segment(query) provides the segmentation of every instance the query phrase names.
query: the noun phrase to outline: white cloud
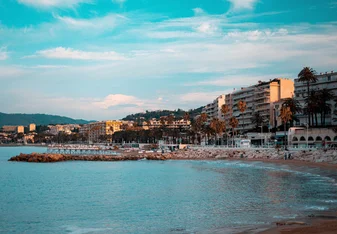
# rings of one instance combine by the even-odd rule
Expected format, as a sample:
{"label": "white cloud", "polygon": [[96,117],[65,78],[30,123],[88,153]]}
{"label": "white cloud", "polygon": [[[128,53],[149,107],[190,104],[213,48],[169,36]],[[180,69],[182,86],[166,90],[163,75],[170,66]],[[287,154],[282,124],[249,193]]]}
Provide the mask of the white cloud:
{"label": "white cloud", "polygon": [[31,6],[38,8],[43,8],[62,7],[69,8],[81,3],[89,3],[92,1],[90,0],[18,0],[19,3]]}
{"label": "white cloud", "polygon": [[125,95],[121,94],[110,94],[103,100],[98,102],[94,102],[93,104],[98,107],[103,109],[107,109],[110,107],[122,105],[136,105],[138,106],[142,104],[136,97],[132,96]]}
{"label": "white cloud", "polygon": [[205,14],[205,11],[201,8],[195,8],[193,9],[192,9],[195,15],[200,15]]}
{"label": "white cloud", "polygon": [[178,96],[178,100],[183,103],[192,103],[196,106],[195,107],[203,105],[205,105],[208,103],[209,103],[215,99],[222,94],[225,94],[231,92],[231,90],[217,90],[219,91],[205,92],[192,92],[184,94]]}
{"label": "white cloud", "polygon": [[59,22],[63,24],[72,29],[80,29],[98,31],[107,31],[112,29],[127,19],[127,18],[121,15],[115,14],[109,14],[105,16],[87,19],[77,19],[70,17],[63,17],[58,15],[54,15],[55,18],[59,20]]}
{"label": "white cloud", "polygon": [[110,60],[114,61],[121,60],[125,60],[126,58],[122,55],[119,54],[114,51],[102,52],[92,52],[77,50],[75,50],[71,48],[57,47],[58,48],[53,48],[51,49],[38,51],[33,55],[29,56],[25,56],[24,58],[28,58],[41,57],[52,59],[65,59],[84,60]]}
{"label": "white cloud", "polygon": [[249,9],[253,9],[255,5],[259,0],[228,0],[232,5],[232,9],[234,10]]}
{"label": "white cloud", "polygon": [[3,60],[9,59],[8,58],[8,53],[6,49],[6,47],[0,47],[0,61]]}
{"label": "white cloud", "polygon": [[211,34],[215,32],[217,30],[216,26],[213,25],[209,22],[203,22],[198,28],[197,26],[197,31],[203,33],[207,34]]}
{"label": "white cloud", "polygon": [[13,66],[0,66],[0,79],[4,79],[8,78],[19,77],[27,74],[28,72],[25,70],[19,67]]}
{"label": "white cloud", "polygon": [[256,84],[258,80],[263,81],[268,81],[275,78],[288,78],[292,75],[286,74],[282,74],[258,75],[253,74],[249,75],[226,75],[219,79],[207,80],[195,83],[190,83],[185,85],[188,86],[204,86],[208,85],[213,86],[235,87],[236,88],[245,87]]}
{"label": "white cloud", "polygon": [[275,31],[272,31],[268,29],[264,30],[244,31],[235,31],[227,33],[225,36],[228,39],[233,39],[243,41],[247,40],[248,41],[253,41],[264,40],[269,39],[273,37],[285,36],[288,34],[288,30],[283,28],[282,28]]}

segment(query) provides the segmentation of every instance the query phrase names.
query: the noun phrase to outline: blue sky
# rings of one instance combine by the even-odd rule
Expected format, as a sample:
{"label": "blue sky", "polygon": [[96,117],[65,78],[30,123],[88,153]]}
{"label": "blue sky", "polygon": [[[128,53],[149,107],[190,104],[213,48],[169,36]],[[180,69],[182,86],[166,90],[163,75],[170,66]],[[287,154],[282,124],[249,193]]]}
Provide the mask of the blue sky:
{"label": "blue sky", "polygon": [[212,101],[218,95],[227,93],[236,88],[279,77],[295,78],[302,66],[310,66],[321,72],[337,70],[337,0],[145,0],[0,0],[0,111],[12,113],[44,113],[64,115],[77,118],[96,119],[118,119],[128,114],[148,110],[181,108],[186,109],[198,107]]}

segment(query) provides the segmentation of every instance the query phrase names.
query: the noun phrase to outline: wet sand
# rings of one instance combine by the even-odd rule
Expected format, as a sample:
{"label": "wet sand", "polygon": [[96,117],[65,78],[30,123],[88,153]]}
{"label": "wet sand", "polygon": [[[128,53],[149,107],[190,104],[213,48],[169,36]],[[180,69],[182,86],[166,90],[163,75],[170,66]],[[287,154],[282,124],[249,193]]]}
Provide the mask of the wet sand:
{"label": "wet sand", "polygon": [[305,225],[278,226],[258,233],[265,234],[290,234],[288,233],[297,234],[336,234],[337,232],[337,219],[324,219],[314,218],[309,224]]}

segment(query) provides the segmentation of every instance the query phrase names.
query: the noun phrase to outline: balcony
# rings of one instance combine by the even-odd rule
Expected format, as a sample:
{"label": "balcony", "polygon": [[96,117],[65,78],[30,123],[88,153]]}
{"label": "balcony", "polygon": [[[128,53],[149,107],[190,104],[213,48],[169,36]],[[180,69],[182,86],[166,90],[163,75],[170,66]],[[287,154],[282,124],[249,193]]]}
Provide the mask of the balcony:
{"label": "balcony", "polygon": [[263,99],[265,99],[269,101],[270,100],[270,96],[268,95],[263,95],[261,96],[255,96],[255,101]]}
{"label": "balcony", "polygon": [[255,94],[268,93],[270,93],[270,89],[268,88],[261,89],[257,88],[255,90]]}

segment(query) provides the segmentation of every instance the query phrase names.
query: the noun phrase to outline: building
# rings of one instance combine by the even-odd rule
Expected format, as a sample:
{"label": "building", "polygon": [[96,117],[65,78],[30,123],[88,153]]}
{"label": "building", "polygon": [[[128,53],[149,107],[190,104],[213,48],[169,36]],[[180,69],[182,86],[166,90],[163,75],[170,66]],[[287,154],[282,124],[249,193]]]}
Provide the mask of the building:
{"label": "building", "polygon": [[8,125],[2,127],[2,131],[6,133],[15,133],[17,129],[17,126],[6,126]]}
{"label": "building", "polygon": [[48,125],[49,130],[48,132],[53,135],[58,135],[59,132],[62,132],[69,135],[76,129],[80,129],[81,128],[80,125],[76,124],[68,124],[64,125]]}
{"label": "building", "polygon": [[[332,72],[321,73],[315,77],[317,77],[317,82],[311,82],[310,85],[310,90],[318,91],[324,89],[330,90],[334,95],[336,98],[337,96],[337,72],[330,71]],[[305,107],[305,100],[307,96],[307,83],[303,82],[299,82],[298,79],[295,79],[295,96],[296,100],[298,100],[303,108]],[[331,106],[331,112],[330,112],[326,115],[326,119],[325,121],[326,125],[337,125],[337,115],[334,115],[335,107],[335,103],[332,101],[330,102]],[[308,121],[308,116],[304,113],[302,113],[297,115],[297,116],[300,121],[295,124],[299,126],[301,125],[305,125]],[[320,115],[318,115],[318,126],[321,122]]]}
{"label": "building", "polygon": [[172,123],[170,123],[166,120],[158,120],[154,118],[148,121],[144,122],[143,123],[143,128],[146,129],[151,129],[160,128],[164,126],[167,128],[174,129],[189,129],[191,125],[191,121],[189,120],[179,119],[181,120],[173,120]]}
{"label": "building", "polygon": [[[272,127],[276,127],[278,123],[275,123],[275,118],[274,103],[279,103],[283,99],[292,97],[294,94],[294,83],[292,80],[283,78],[278,78],[265,82],[259,81],[258,84],[251,86],[235,91],[230,95],[226,95],[225,99],[230,103],[229,108],[230,106],[231,111],[225,118],[228,123],[230,117],[234,116],[239,120],[239,124],[237,128],[238,131],[244,131],[255,128],[255,125],[252,120],[255,113],[259,112],[258,113],[267,121],[262,125]],[[238,108],[238,102],[242,100],[246,102],[247,108],[242,114]]]}
{"label": "building", "polygon": [[81,128],[80,133],[87,134],[89,135],[89,141],[92,142],[97,142],[99,141],[101,136],[113,135],[116,131],[117,132],[121,131],[121,127],[124,123],[122,121],[108,120],[109,121],[104,121],[96,122],[85,125]]}
{"label": "building", "polygon": [[220,95],[220,96],[216,98],[213,102],[208,104],[203,108],[202,112],[207,114],[208,118],[208,122],[210,122],[213,118],[224,119],[223,115],[221,111],[221,107],[226,103],[225,100],[225,95]]}
{"label": "building", "polygon": [[24,126],[3,126],[2,129],[3,132],[8,133],[24,133]]}
{"label": "building", "polygon": [[302,127],[293,127],[289,129],[288,134],[288,144],[292,146],[298,147],[315,146],[324,146],[322,145],[327,144],[330,142],[337,142],[337,133],[335,133],[332,129],[322,128],[311,128],[313,129]]}
{"label": "building", "polygon": [[36,125],[32,123],[33,124],[29,124],[28,127],[28,131],[31,132],[36,131]]}

